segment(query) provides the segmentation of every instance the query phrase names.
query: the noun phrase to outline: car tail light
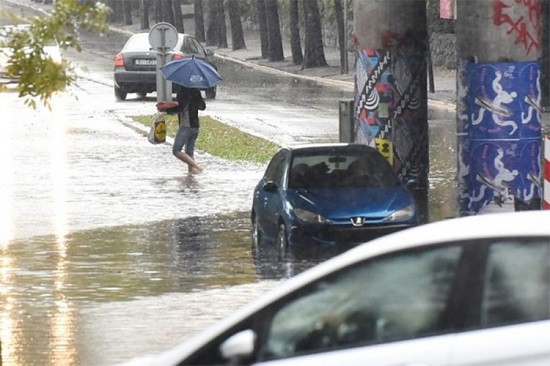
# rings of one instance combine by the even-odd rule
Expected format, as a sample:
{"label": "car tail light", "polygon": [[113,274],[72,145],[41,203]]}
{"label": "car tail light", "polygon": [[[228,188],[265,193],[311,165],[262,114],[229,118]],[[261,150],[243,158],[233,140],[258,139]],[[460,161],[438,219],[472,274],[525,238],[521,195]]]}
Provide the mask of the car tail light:
{"label": "car tail light", "polygon": [[180,53],[174,53],[172,58],[173,60],[182,59],[183,57],[184,56]]}
{"label": "car tail light", "polygon": [[115,56],[114,61],[114,65],[115,67],[120,66],[125,66],[124,62],[124,58],[122,53],[119,53]]}

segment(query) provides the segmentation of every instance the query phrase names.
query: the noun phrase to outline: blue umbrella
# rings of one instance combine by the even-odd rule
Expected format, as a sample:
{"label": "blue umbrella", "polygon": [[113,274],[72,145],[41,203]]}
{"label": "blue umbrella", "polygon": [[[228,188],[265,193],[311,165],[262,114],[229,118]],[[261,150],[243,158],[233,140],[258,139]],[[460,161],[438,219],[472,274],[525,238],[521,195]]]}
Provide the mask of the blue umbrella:
{"label": "blue umbrella", "polygon": [[170,62],[160,68],[163,75],[168,80],[188,88],[207,89],[212,87],[222,80],[216,69],[207,62],[201,59],[198,59],[194,57],[180,59]]}

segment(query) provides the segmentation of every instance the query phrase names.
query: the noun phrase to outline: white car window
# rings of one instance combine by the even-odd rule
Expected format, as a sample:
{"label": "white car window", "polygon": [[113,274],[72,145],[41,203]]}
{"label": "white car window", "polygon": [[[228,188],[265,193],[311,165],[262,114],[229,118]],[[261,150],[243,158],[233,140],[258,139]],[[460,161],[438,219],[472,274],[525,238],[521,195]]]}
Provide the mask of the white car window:
{"label": "white car window", "polygon": [[134,35],[128,40],[123,49],[123,51],[130,52],[146,51],[151,50],[151,46],[147,35],[139,34],[135,35]]}
{"label": "white car window", "polygon": [[426,249],[422,252],[416,251],[368,262],[342,271],[313,286],[308,292],[288,303],[276,311],[269,326],[261,348],[261,358],[265,360],[285,358],[300,355],[359,346],[420,337],[445,331],[439,321],[446,309],[447,303],[456,274],[462,250],[459,246]]}
{"label": "white car window", "polygon": [[550,332],[550,265],[550,244],[548,238],[531,239],[527,238],[506,240],[497,240],[492,242],[488,249],[487,268],[485,272],[484,291],[481,297],[481,311],[480,315],[481,329],[477,328],[456,335],[451,348],[451,365],[498,365],[531,366],[547,365],[550,358],[550,350],[547,336]]}
{"label": "white car window", "polygon": [[549,319],[550,299],[550,258],[548,241],[544,240],[537,243],[514,242],[496,243],[491,246],[489,252],[485,289],[482,301],[481,322],[483,327],[489,327],[545,319]]}

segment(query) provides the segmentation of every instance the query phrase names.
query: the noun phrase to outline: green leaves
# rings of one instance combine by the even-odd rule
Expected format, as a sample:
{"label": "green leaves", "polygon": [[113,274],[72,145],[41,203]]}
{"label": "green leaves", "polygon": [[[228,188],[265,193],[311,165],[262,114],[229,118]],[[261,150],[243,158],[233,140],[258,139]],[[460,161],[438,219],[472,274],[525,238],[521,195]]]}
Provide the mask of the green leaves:
{"label": "green leaves", "polygon": [[107,30],[106,18],[110,8],[98,2],[91,4],[85,2],[81,4],[76,0],[57,0],[49,17],[18,18],[19,24],[29,24],[28,28],[18,30],[11,33],[12,37],[7,43],[0,46],[7,47],[9,56],[8,71],[10,75],[20,77],[17,89],[20,97],[25,99],[25,104],[35,109],[37,100],[49,107],[49,102],[55,93],[63,91],[69,86],[76,81],[76,74],[70,64],[48,51],[50,47],[53,51],[58,44],[60,50],[65,50],[71,48],[81,51],[81,46],[79,42],[79,30],[83,29],[98,32],[103,32]]}

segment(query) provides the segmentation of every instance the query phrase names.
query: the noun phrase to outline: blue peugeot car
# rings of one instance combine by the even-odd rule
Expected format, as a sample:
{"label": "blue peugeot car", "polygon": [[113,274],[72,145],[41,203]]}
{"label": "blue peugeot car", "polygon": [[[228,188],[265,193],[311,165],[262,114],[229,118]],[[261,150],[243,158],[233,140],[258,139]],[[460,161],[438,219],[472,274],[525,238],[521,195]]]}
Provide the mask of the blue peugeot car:
{"label": "blue peugeot car", "polygon": [[280,250],[285,251],[291,246],[313,243],[330,246],[341,243],[352,244],[368,240],[380,235],[417,225],[418,221],[417,205],[407,188],[397,177],[388,161],[374,148],[361,144],[330,143],[328,144],[314,144],[283,148],[272,157],[263,177],[254,190],[251,214],[254,241],[258,243],[265,239],[275,240]]}

